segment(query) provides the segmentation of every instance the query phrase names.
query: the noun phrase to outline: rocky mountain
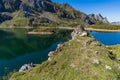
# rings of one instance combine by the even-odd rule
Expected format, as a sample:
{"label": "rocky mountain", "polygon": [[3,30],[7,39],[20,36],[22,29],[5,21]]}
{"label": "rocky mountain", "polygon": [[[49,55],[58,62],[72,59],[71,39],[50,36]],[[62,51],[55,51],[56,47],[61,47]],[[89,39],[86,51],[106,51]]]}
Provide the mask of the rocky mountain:
{"label": "rocky mountain", "polygon": [[102,23],[109,23],[106,17],[104,17],[100,14],[90,14],[88,15],[92,22],[97,23],[95,22]]}
{"label": "rocky mountain", "polygon": [[63,26],[68,25],[79,25],[77,24],[89,25],[97,23],[108,23],[107,19],[102,17],[101,15],[93,15],[95,14],[88,15],[82,12],[78,11],[73,8],[68,4],[61,4],[55,3],[50,0],[0,0],[0,24],[2,24],[2,26],[34,26],[43,25],[41,26],[47,25],[51,26],[60,25],[62,24]]}
{"label": "rocky mountain", "polygon": [[120,22],[111,22],[112,25],[120,25]]}

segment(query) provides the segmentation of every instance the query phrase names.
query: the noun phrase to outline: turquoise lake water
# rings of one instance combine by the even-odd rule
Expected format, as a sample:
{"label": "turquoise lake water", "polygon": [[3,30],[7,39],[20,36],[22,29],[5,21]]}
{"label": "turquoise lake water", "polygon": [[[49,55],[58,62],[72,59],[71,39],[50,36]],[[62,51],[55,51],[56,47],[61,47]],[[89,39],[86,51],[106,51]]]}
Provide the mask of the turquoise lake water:
{"label": "turquoise lake water", "polygon": [[[60,30],[56,31],[56,34],[52,35],[27,35],[27,30],[25,29],[1,29],[0,32],[0,76],[1,76],[5,75],[14,70],[18,70],[22,65],[29,63],[39,64],[44,61],[47,60],[49,51],[52,51],[56,49],[57,44],[62,43],[72,38],[70,36],[71,31],[64,30]],[[105,45],[113,45],[120,44],[120,33],[118,32],[103,32],[89,31],[90,34],[97,40]]]}
{"label": "turquoise lake water", "polygon": [[57,44],[62,43],[72,38],[70,36],[71,31],[64,30],[60,30],[56,31],[56,34],[52,35],[27,35],[27,30],[25,29],[3,29],[1,30],[0,31],[0,76],[1,76],[5,75],[14,70],[15,70],[19,71],[18,70],[21,66],[25,64],[30,63],[38,64],[46,60],[47,60],[49,51],[52,51],[56,49]]}
{"label": "turquoise lake water", "polygon": [[90,34],[97,40],[105,45],[109,46],[112,45],[120,44],[120,32],[99,32],[93,31],[89,31]]}

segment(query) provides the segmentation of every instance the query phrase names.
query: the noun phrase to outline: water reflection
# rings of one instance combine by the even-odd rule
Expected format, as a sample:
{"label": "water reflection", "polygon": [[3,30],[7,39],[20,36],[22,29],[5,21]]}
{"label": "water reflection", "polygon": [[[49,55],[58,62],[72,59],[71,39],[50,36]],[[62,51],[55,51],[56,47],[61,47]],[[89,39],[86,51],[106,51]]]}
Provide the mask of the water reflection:
{"label": "water reflection", "polygon": [[27,30],[25,29],[2,29],[4,30],[0,30],[0,74],[1,76],[5,74],[6,74],[14,69],[16,69],[21,68],[19,67],[26,63],[32,63],[30,62],[36,63],[40,63],[45,60],[46,60],[48,56],[47,55],[49,51],[54,50],[55,50],[56,47],[58,43],[64,42],[65,41],[71,38],[70,35],[71,31],[61,30],[56,31],[57,33],[53,35],[27,35]]}

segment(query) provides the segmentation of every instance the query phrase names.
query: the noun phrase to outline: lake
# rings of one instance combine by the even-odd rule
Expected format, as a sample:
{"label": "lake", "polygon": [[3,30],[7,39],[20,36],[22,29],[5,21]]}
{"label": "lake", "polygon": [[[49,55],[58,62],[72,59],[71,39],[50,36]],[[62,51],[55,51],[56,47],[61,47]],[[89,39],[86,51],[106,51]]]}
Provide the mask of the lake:
{"label": "lake", "polygon": [[93,31],[89,31],[90,34],[97,40],[105,45],[109,46],[112,45],[120,44],[120,32],[99,32]]}
{"label": "lake", "polygon": [[1,76],[5,75],[14,70],[18,70],[22,65],[29,63],[39,64],[44,61],[47,60],[48,56],[48,53],[51,51],[55,50],[57,46],[57,44],[62,43],[70,39],[71,39],[71,37],[70,35],[71,31],[69,30],[58,30],[57,29],[56,34],[52,35],[29,35],[27,34],[27,30],[25,29],[1,29],[0,32],[0,76]]}

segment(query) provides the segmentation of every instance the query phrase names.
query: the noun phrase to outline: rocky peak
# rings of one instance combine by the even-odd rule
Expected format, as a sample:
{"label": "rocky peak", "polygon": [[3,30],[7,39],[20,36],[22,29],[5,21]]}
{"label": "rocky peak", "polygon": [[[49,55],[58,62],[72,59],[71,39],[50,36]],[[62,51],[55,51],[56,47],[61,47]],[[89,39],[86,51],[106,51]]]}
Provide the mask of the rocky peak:
{"label": "rocky peak", "polygon": [[118,22],[111,22],[112,25],[120,25],[120,24],[119,20]]}
{"label": "rocky peak", "polygon": [[99,21],[101,23],[109,23],[106,17],[104,17],[100,14],[89,14],[88,17],[94,22],[98,21],[97,22]]}

